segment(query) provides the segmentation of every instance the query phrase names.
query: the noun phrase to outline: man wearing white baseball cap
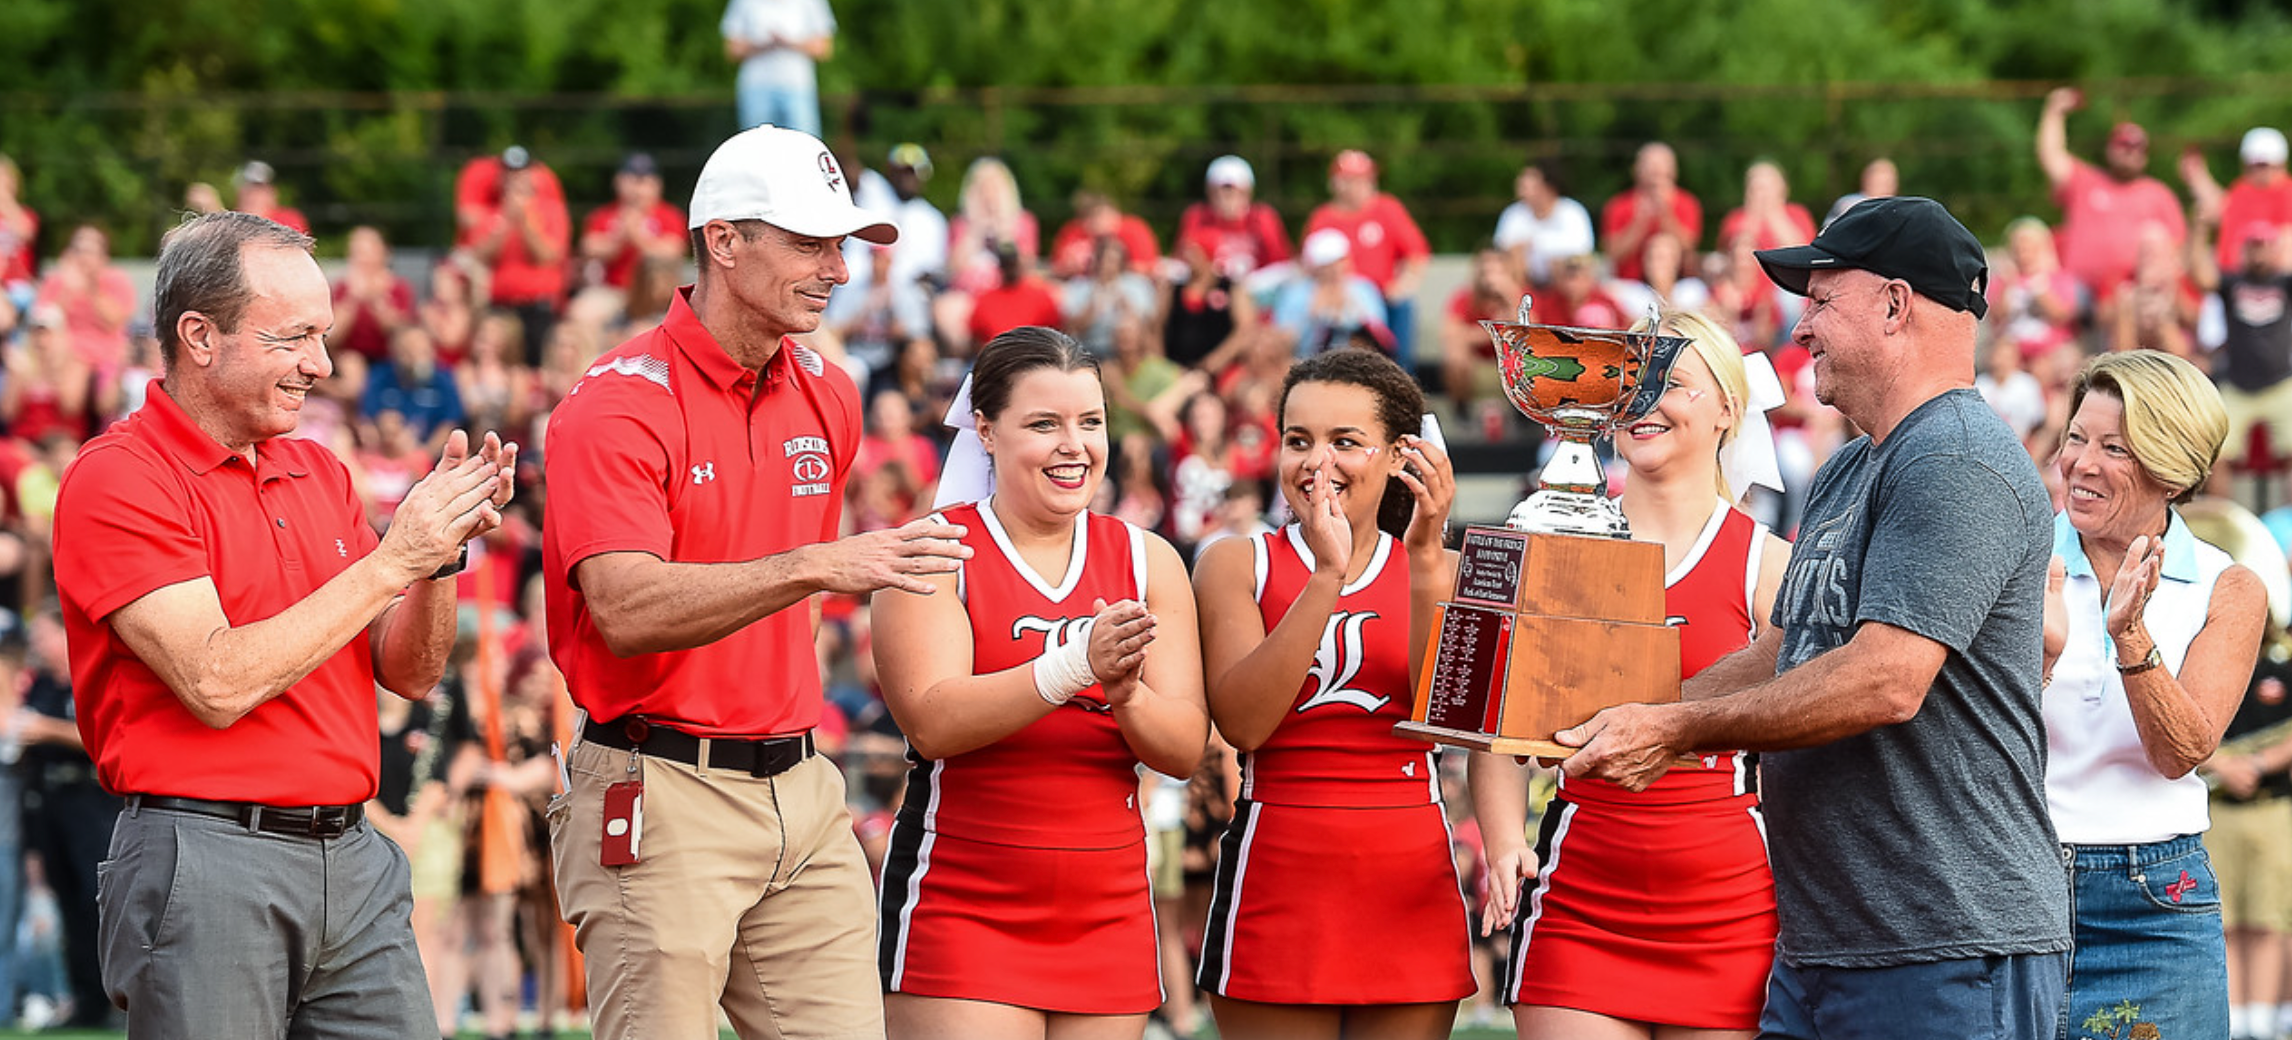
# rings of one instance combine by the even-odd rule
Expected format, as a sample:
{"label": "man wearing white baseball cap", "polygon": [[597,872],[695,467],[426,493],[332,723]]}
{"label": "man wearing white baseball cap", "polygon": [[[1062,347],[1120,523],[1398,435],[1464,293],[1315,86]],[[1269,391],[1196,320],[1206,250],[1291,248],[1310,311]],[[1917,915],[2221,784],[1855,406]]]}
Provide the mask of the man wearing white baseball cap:
{"label": "man wearing white baseball cap", "polygon": [[1184,259],[1190,247],[1202,250],[1216,274],[1237,280],[1257,269],[1290,260],[1293,255],[1291,241],[1279,214],[1268,204],[1254,200],[1254,170],[1242,156],[1228,154],[1212,160],[1205,173],[1205,200],[1192,203],[1182,213],[1173,253]]}
{"label": "man wearing white baseball cap", "polygon": [[[2236,271],[2243,266],[2242,248],[2255,227],[2280,228],[2292,226],[2292,176],[2287,176],[2288,144],[2285,135],[2275,127],[2253,127],[2242,136],[2239,149],[2241,173],[2224,192],[2193,148],[2180,159],[2181,173],[2195,201],[2193,213],[2196,220],[2217,219],[2218,233],[2215,261],[2221,271]],[[2241,450],[2241,446],[2231,443],[2230,450]]]}
{"label": "man wearing white baseball cap", "polygon": [[840,773],[816,754],[811,735],[823,708],[807,601],[816,592],[863,594],[887,587],[929,594],[928,576],[953,571],[965,555],[959,527],[929,521],[837,540],[844,483],[860,438],[861,403],[849,377],[792,337],[816,329],[833,289],[849,279],[840,245],[847,235],[886,245],[898,236],[889,220],[854,206],[842,166],[816,137],[765,125],[728,139],[705,164],[688,211],[698,282],[677,292],[663,325],[600,357],[554,414],[548,438],[544,546],[550,650],[585,721],[565,761],[567,789],[548,809],[558,897],[586,960],[595,1035],[613,1040],[714,1037],[719,1004],[742,1038],[882,1037],[884,1027],[873,953],[872,877],[849,823]]}

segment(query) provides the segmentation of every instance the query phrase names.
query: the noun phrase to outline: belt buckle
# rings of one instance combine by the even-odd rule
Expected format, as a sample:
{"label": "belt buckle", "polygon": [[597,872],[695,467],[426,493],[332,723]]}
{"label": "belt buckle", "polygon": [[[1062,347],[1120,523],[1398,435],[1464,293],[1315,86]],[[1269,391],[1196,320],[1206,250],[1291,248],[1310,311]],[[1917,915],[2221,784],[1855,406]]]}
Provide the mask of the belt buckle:
{"label": "belt buckle", "polygon": [[766,738],[756,741],[751,773],[760,778],[774,777],[786,772],[802,762],[805,757],[805,737],[800,736],[783,738]]}
{"label": "belt buckle", "polygon": [[314,807],[308,822],[308,832],[311,836],[321,838],[337,838],[346,834],[349,827],[349,809],[341,806]]}

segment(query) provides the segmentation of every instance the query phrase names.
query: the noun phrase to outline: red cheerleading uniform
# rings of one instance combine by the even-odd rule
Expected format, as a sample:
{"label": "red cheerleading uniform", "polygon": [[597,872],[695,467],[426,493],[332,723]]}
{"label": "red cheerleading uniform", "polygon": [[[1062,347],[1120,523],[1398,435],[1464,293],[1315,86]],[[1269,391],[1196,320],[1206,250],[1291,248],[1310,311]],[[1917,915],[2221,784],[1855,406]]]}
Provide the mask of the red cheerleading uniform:
{"label": "red cheerleading uniform", "polygon": [[[1135,757],[1099,688],[1093,685],[1034,723],[985,747],[935,761],[911,751],[906,798],[892,828],[880,893],[879,967],[886,992],[993,1002],[1063,1013],[1138,1015],[1163,1002]],[[976,674],[990,674],[1030,662],[1044,651],[1048,632],[1093,617],[1093,600],[1146,599],[1146,535],[1122,520],[1086,513],[1077,518],[1068,571],[1054,587],[1022,562],[991,510],[975,503],[944,510],[944,521],[962,525],[974,554],[959,571],[958,592],[970,621]]]}
{"label": "red cheerleading uniform", "polygon": [[[1409,679],[1410,581],[1406,559],[1396,539],[1382,534],[1362,576],[1344,588],[1288,716],[1263,745],[1242,757],[1243,785],[1219,858],[1198,979],[1204,990],[1234,999],[1287,1004],[1395,1004],[1460,1000],[1475,991],[1469,965],[1470,923],[1454,863],[1433,752],[1426,743],[1394,735],[1393,726],[1410,718],[1414,701]],[[1268,632],[1280,622],[1313,573],[1312,558],[1298,526],[1253,538],[1256,598]]]}
{"label": "red cheerleading uniform", "polygon": [[[1763,1006],[1776,931],[1775,903],[1750,756],[1726,751],[1674,768],[1638,794],[1606,781],[1565,777],[1545,816],[1537,847],[1540,874],[1528,885],[1513,926],[1506,1002],[1577,1009],[1625,1020],[1707,1029],[1754,1029]],[[1764,526],[1722,502],[1686,559],[1667,577],[1666,609],[1680,633],[1683,679],[1748,643],[1757,625],[1752,604],[1767,532]]]}

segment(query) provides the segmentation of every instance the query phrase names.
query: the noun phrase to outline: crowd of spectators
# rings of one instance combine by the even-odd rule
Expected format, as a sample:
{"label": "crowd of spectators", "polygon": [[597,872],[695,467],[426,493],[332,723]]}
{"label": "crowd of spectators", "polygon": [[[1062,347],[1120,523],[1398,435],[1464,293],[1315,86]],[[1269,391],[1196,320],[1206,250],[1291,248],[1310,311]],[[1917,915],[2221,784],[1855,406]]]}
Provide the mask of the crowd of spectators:
{"label": "crowd of spectators", "polygon": [[[1856,192],[1818,209],[1795,197],[1779,164],[1752,163],[1739,201],[1699,198],[1665,143],[1640,148],[1626,190],[1592,208],[1550,163],[1525,166],[1456,290],[1417,309],[1433,254],[1404,201],[1380,190],[1374,157],[1346,149],[1329,164],[1327,194],[1294,229],[1262,198],[1249,161],[1217,157],[1175,227],[1156,228],[1101,192],[1075,190],[1065,224],[1045,230],[1025,200],[1063,185],[1024,185],[996,158],[972,161],[944,214],[926,194],[937,172],[926,148],[910,142],[846,160],[858,204],[897,217],[897,244],[845,243],[850,282],[835,291],[814,347],[849,368],[867,401],[867,433],[848,483],[845,522],[857,531],[897,525],[930,509],[948,431],[940,423],[980,343],[1019,324],[1062,326],[1102,360],[1114,454],[1098,508],[1169,537],[1184,552],[1276,522],[1274,398],[1292,360],[1334,348],[1383,350],[1420,375],[1454,438],[1507,442],[1525,425],[1503,400],[1483,319],[1510,319],[1527,293],[1537,322],[1622,329],[1659,305],[1709,314],[1774,365],[1790,400],[1772,415],[1789,485],[1798,488],[1850,429],[1814,396],[1810,359],[1787,337],[1803,300],[1770,284],[1750,252],[1810,241],[1817,224],[1862,198],[1915,190],[1882,158],[1868,164]],[[507,523],[474,549],[460,584],[467,647],[441,698],[385,714],[387,778],[377,818],[413,853],[426,958],[441,972],[437,1006],[451,1016],[472,984],[489,1033],[505,1032],[516,1007],[519,957],[544,966],[561,946],[532,817],[553,782],[543,753],[570,723],[532,602],[548,417],[602,350],[656,324],[690,269],[684,216],[649,155],[630,154],[606,185],[563,184],[541,156],[513,147],[473,160],[456,178],[453,235],[425,276],[409,280],[377,229],[348,227],[335,275],[334,372],[304,402],[299,432],[342,456],[376,520],[386,519],[453,429],[498,430],[521,444],[521,486]],[[2071,376],[2093,352],[2153,346],[2188,358],[2214,374],[2238,419],[2226,455],[2264,478],[2292,446],[2292,188],[2284,134],[2258,127],[2242,139],[2239,176],[2223,188],[2201,154],[2180,157],[2180,193],[2153,177],[2143,128],[2118,123],[2097,166],[2070,153],[2066,126],[2080,99],[2066,91],[2047,98],[2034,138],[2053,196],[2005,228],[1992,249],[1981,390],[2041,459],[2052,454]],[[46,529],[58,477],[81,442],[140,404],[159,363],[147,313],[99,227],[35,213],[19,196],[20,171],[0,156],[0,511],[1,635],[15,617],[47,617]],[[845,599],[824,604],[818,651],[834,709],[824,733],[851,774],[862,836],[877,855],[898,798],[902,747],[873,687],[867,605]],[[1150,818],[1189,835],[1185,875],[1206,882],[1219,801],[1165,786]],[[259,160],[237,171],[229,206],[309,229]],[[21,874],[0,867],[0,999],[19,1010],[26,988],[6,968]],[[71,743],[70,727],[32,724],[28,707],[0,744]],[[184,194],[187,210],[224,209],[218,189],[195,183]],[[69,685],[35,643],[23,675]],[[505,796],[526,808],[520,816],[471,808]],[[1791,501],[1761,506],[1787,531]],[[77,899],[51,862],[48,888]],[[575,220],[575,198],[598,203]],[[68,718],[69,696],[46,703]]]}

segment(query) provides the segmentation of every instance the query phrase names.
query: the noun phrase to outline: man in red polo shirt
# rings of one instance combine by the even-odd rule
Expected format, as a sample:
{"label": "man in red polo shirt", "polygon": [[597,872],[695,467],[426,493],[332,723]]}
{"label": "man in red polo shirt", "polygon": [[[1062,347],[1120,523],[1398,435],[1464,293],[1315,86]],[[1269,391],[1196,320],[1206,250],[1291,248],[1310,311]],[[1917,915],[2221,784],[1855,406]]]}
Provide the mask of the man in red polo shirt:
{"label": "man in red polo shirt", "polygon": [[78,726],[104,787],[125,796],[100,897],[103,977],[112,1000],[127,1011],[130,1037],[413,1037],[436,1025],[409,925],[411,898],[406,857],[361,818],[379,778],[375,686],[422,697],[440,680],[453,637],[456,551],[501,522],[516,454],[490,435],[476,455],[458,433],[436,468],[410,491],[385,536],[373,535],[345,469],[325,448],[289,436],[310,386],[331,372],[323,340],[333,317],[328,288],[303,233],[235,211],[198,217],[171,235],[158,258],[154,306],[165,374],[139,411],[87,445],[63,478],[54,526],[56,573],[67,625]]}
{"label": "man in red polo shirt", "polygon": [[965,555],[959,527],[928,521],[837,540],[841,500],[861,431],[859,395],[844,372],[789,336],[817,329],[833,288],[849,280],[841,246],[847,235],[885,246],[898,236],[888,218],[853,206],[845,173],[825,145],[800,131],[761,125],[726,140],[704,166],[688,213],[699,282],[677,292],[664,323],[598,359],[552,417],[544,556],[550,650],[586,720],[567,760],[570,788],[549,810],[556,890],[586,960],[593,1025],[600,1039],[713,1036],[719,1004],[742,1037],[881,1037],[884,1025],[873,951],[872,877],[845,810],[842,778],[811,741],[823,704],[812,638],[812,594],[931,589],[924,576],[952,572]]}
{"label": "man in red polo shirt", "polygon": [[640,263],[681,263],[686,249],[684,212],[662,198],[662,181],[656,162],[649,153],[635,152],[625,159],[613,179],[614,200],[590,212],[585,220],[580,245],[582,259],[594,269],[591,282],[626,294]]}
{"label": "man in red polo shirt", "polygon": [[1430,258],[1429,243],[1403,204],[1396,197],[1378,190],[1377,164],[1363,151],[1347,149],[1333,159],[1329,175],[1331,199],[1310,213],[1303,233],[1309,237],[1318,230],[1333,229],[1344,233],[1350,242],[1349,256],[1354,273],[1370,280],[1383,295],[1388,315],[1386,323],[1394,338],[1393,355],[1404,367],[1413,367],[1414,299]]}
{"label": "man in red polo shirt", "polygon": [[1672,234],[1682,245],[1690,267],[1700,240],[1703,221],[1702,207],[1695,196],[1678,185],[1678,160],[1673,148],[1662,142],[1648,142],[1638,150],[1633,167],[1633,186],[1613,196],[1602,206],[1601,235],[1603,249],[1613,261],[1614,274],[1619,280],[1645,281],[1642,256],[1647,240],[1659,232]]}
{"label": "man in red polo shirt", "polygon": [[523,325],[525,362],[537,367],[566,292],[566,260],[571,244],[571,225],[566,204],[555,179],[522,146],[511,146],[498,158],[497,192],[462,213],[462,245],[489,268],[491,305],[516,312]]}

